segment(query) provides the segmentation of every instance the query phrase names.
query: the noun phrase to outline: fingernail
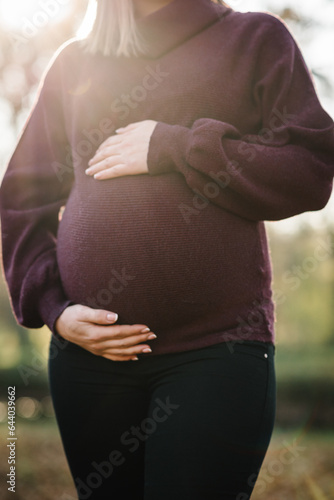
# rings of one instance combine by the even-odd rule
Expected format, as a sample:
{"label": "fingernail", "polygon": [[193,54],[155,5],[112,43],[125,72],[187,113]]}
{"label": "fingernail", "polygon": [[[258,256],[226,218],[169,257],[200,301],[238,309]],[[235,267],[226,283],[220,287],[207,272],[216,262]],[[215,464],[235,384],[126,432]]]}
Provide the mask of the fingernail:
{"label": "fingernail", "polygon": [[146,333],[150,332],[150,328],[146,327],[148,328],[144,328],[143,331],[142,329],[140,333]]}
{"label": "fingernail", "polygon": [[153,333],[148,336],[148,340],[152,340],[157,338],[157,336]]}
{"label": "fingernail", "polygon": [[116,322],[118,318],[118,314],[114,313],[111,313],[107,314],[107,320],[112,322]]}
{"label": "fingernail", "polygon": [[88,176],[89,175],[91,171],[90,170],[89,168],[85,170],[85,172]]}
{"label": "fingernail", "polygon": [[101,173],[97,173],[94,175],[94,179],[98,179],[101,178]]}
{"label": "fingernail", "polygon": [[114,131],[117,133],[121,131],[125,129],[123,128],[119,128]]}
{"label": "fingernail", "polygon": [[140,359],[137,357],[130,359],[133,361],[137,361]]}
{"label": "fingernail", "polygon": [[149,353],[153,351],[151,349],[147,347],[148,348],[143,349],[142,352],[145,353]]}

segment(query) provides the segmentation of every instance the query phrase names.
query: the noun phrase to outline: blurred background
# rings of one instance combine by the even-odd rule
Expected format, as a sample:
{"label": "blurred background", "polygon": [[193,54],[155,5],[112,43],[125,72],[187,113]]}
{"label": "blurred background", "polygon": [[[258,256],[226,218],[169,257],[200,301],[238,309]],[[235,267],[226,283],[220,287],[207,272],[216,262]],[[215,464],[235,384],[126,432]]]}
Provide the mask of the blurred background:
{"label": "blurred background", "polygon": [[[309,213],[284,221],[267,223],[273,264],[277,322],[276,327],[277,348],[276,359],[278,390],[277,414],[275,432],[253,496],[254,500],[329,500],[334,498],[334,219],[333,196],[327,207],[319,213]],[[49,393],[46,368],[50,332],[46,329],[30,331],[17,326],[12,314],[4,280],[0,278],[0,472],[1,478],[0,499],[12,498],[5,483],[8,470],[6,446],[7,430],[7,387],[16,385],[18,453],[16,499],[33,500],[75,499],[75,495],[59,437]],[[88,0],[0,0],[0,180],[32,103],[43,71],[55,50],[65,41],[75,36],[83,20]],[[322,105],[334,117],[334,0],[237,0],[229,2],[236,11],[268,11],[282,17],[298,42],[311,71]],[[286,449],[290,449],[289,461],[282,458]]]}

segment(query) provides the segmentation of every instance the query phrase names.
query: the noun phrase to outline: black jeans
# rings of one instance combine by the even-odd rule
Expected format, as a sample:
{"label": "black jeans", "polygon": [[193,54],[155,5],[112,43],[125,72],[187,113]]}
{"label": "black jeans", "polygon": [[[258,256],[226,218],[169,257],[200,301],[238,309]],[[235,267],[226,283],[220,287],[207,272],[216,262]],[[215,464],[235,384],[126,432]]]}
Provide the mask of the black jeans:
{"label": "black jeans", "polygon": [[50,388],[62,440],[69,465],[80,499],[101,500],[247,500],[250,496],[270,441],[274,423],[276,394],[274,361],[275,347],[269,344],[257,342],[225,343],[186,352],[148,357],[141,356],[140,361],[114,362],[94,355],[71,343],[61,346],[53,336],[50,346],[49,367]]}

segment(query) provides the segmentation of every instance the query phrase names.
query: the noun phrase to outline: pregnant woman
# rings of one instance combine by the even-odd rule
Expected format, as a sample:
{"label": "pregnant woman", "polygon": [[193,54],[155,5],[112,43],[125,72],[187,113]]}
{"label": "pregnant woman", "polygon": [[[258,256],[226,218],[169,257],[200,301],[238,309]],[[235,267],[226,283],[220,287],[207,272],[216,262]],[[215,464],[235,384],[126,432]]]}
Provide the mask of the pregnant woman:
{"label": "pregnant woman", "polygon": [[298,46],[282,22],[267,13],[240,13],[221,3],[204,0],[98,0],[95,24],[86,40],[71,40],[57,53],[44,78],[39,95],[9,165],[1,187],[1,204],[4,269],[18,323],[33,329],[46,324],[52,332],[49,361],[50,388],[64,448],[79,499],[180,500],[249,500],[271,438],[275,413],[274,322],[270,262],[263,220],[277,220],[324,207],[330,197],[334,167],[333,123],[320,104]]}

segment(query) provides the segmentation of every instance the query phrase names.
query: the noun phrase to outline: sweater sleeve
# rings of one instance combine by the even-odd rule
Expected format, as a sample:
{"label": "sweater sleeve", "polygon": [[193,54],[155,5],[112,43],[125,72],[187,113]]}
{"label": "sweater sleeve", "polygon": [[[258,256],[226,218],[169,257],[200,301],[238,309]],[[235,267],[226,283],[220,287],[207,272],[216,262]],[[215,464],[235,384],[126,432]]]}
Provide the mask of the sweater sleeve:
{"label": "sweater sleeve", "polygon": [[63,290],[57,264],[56,247],[56,239],[60,208],[66,203],[73,180],[73,170],[67,147],[68,142],[65,131],[64,120],[62,112],[60,75],[58,57],[48,71],[38,93],[38,97],[5,173],[0,190],[0,201],[2,240],[3,266],[14,312],[19,324],[29,328],[38,328],[46,324],[54,334],[54,324],[59,315],[70,303]]}
{"label": "sweater sleeve", "polygon": [[148,156],[148,168],[151,176],[174,171],[181,173],[189,187],[215,204],[238,215],[251,220],[277,220],[287,218],[306,211],[319,210],[325,206],[331,194],[334,169],[334,134],[333,121],[321,107],[309,73],[297,44],[282,22],[272,16],[264,15],[267,29],[261,40],[261,47],[255,67],[252,100],[261,111],[262,123],[259,130],[250,134],[242,134],[235,125],[211,119],[201,118],[194,122],[191,128],[159,122],[151,138]]}

